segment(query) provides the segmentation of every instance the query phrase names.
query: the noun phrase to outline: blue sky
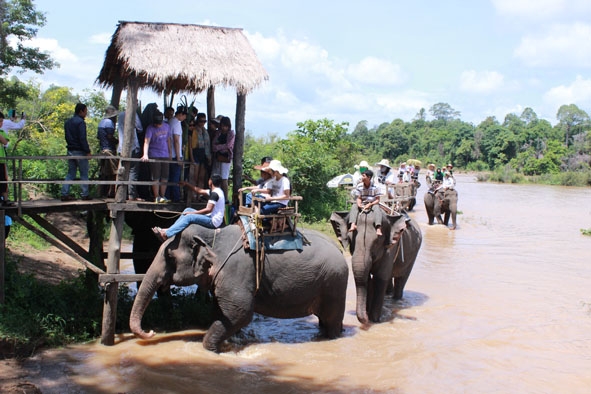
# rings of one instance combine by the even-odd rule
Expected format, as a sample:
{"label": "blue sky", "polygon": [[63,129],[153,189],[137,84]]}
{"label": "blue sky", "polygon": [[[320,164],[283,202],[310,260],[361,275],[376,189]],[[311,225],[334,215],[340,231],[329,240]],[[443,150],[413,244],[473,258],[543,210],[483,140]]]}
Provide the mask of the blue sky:
{"label": "blue sky", "polygon": [[[161,1],[107,0],[90,2],[63,0],[33,0],[38,10],[46,13],[47,24],[39,30],[33,45],[49,52],[62,67],[34,77],[45,87],[53,84],[72,87],[77,94],[85,89],[98,89],[94,82],[101,68],[106,50],[119,21],[190,23],[242,28],[271,78],[247,97],[246,129],[257,136],[283,135],[297,128],[296,122],[326,118],[339,122],[348,122],[352,131],[359,121],[367,120],[369,128],[395,119],[412,120],[421,108],[429,109],[434,103],[445,102],[461,113],[461,119],[477,124],[490,115],[502,121],[507,113],[521,114],[524,108],[531,107],[539,116],[555,124],[559,105],[572,103],[591,113],[591,0],[456,0],[442,1],[426,0],[342,1],[302,0],[295,2],[253,0],[245,1],[203,1],[177,0],[170,3]],[[216,111],[234,119],[235,93],[231,90],[217,89]],[[163,101],[149,91],[142,91],[139,97],[143,104]],[[196,106],[205,110],[205,95],[197,95]],[[111,91],[104,91],[109,100]]]}

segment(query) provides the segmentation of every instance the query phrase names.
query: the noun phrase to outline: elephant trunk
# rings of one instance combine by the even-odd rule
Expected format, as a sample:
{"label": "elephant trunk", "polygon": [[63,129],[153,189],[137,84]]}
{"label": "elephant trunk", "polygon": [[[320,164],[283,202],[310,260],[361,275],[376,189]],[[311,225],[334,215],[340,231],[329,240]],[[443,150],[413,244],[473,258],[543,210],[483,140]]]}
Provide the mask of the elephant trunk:
{"label": "elephant trunk", "polygon": [[362,254],[360,247],[352,257],[352,267],[356,288],[356,314],[359,322],[363,324],[369,323],[369,320],[367,310],[368,288],[369,284],[369,271],[371,267],[371,261],[369,253],[369,250],[365,250]]}
{"label": "elephant trunk", "polygon": [[146,333],[141,326],[141,320],[146,309],[157,290],[161,286],[161,282],[155,268],[158,265],[154,262],[146,274],[136,295],[130,315],[129,326],[133,334],[143,339],[151,339],[156,333],[152,330]]}

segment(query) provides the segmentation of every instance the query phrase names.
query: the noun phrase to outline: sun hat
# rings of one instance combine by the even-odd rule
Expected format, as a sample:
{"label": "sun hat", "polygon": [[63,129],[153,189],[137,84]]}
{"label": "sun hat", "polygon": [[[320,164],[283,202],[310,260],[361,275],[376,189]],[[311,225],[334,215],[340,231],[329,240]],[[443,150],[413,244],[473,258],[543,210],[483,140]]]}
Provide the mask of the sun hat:
{"label": "sun hat", "polygon": [[359,163],[359,165],[357,166],[362,167],[369,167],[369,165],[367,161],[363,160]]}
{"label": "sun hat", "polygon": [[374,165],[379,166],[377,165],[382,166],[384,166],[390,168],[391,168],[390,163],[389,165],[389,160],[387,159],[382,159],[382,160]]}
{"label": "sun hat", "polygon": [[105,118],[106,119],[114,117],[118,115],[118,111],[117,108],[112,105],[109,105],[106,107],[104,119]]}
{"label": "sun hat", "polygon": [[269,167],[270,162],[265,162],[261,165],[254,166],[254,169],[257,170],[268,172],[271,170]]}
{"label": "sun hat", "polygon": [[428,165],[428,168],[431,169],[435,169],[436,166],[434,166],[436,165],[432,163]]}
{"label": "sun hat", "polygon": [[218,116],[212,119],[209,120],[212,122],[218,124],[220,124],[221,118],[222,120],[223,115],[218,115]]}
{"label": "sun hat", "polygon": [[282,174],[287,174],[288,171],[289,170],[282,166],[281,162],[278,160],[272,160],[269,164],[269,168]]}

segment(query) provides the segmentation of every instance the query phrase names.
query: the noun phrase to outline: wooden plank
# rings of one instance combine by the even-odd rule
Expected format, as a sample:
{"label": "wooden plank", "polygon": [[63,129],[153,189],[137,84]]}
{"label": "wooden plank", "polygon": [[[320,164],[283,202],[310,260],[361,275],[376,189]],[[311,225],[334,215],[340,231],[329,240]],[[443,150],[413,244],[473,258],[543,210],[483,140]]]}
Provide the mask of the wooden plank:
{"label": "wooden plank", "polygon": [[25,227],[36,234],[68,255],[98,275],[105,273],[105,272],[90,262],[84,259],[69,249],[63,244],[59,241],[55,239],[50,237],[20,217],[15,217],[14,220],[18,222]]}
{"label": "wooden plank", "polygon": [[38,224],[56,238],[62,242],[66,245],[76,253],[85,259],[89,261],[89,253],[65,234],[45,219],[37,214],[31,213],[29,216]]}
{"label": "wooden plank", "polygon": [[145,275],[146,274],[100,274],[98,280],[100,284],[112,283],[116,283],[135,282],[142,281]]}
{"label": "wooden plank", "polygon": [[4,227],[5,219],[5,211],[0,209],[0,224],[1,222],[0,229],[0,304],[5,304],[5,225]]}

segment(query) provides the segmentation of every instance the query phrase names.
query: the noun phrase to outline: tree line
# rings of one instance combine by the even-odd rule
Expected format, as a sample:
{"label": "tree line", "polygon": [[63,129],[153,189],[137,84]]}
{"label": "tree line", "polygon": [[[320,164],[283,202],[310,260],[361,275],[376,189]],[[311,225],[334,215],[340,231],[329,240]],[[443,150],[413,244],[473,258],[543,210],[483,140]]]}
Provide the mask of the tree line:
{"label": "tree line", "polygon": [[[284,139],[276,135],[256,138],[250,130],[245,137],[243,168],[247,171],[259,163],[261,156],[271,156],[280,160],[288,168],[294,193],[304,196],[303,214],[313,220],[326,218],[342,198],[342,191],[325,188],[326,182],[336,175],[353,171],[353,166],[363,160],[374,163],[386,158],[394,165],[411,158],[438,165],[453,164],[456,169],[511,174],[512,179],[527,176],[537,177],[558,174],[563,177],[558,183],[591,185],[591,122],[588,114],[574,104],[562,105],[556,113],[557,123],[553,126],[549,121],[539,118],[532,108],[525,108],[521,114],[508,113],[503,120],[489,117],[476,125],[461,120],[461,113],[446,103],[436,103],[428,109],[421,108],[412,120],[393,119],[370,128],[367,121],[362,120],[350,131],[348,123],[325,119],[301,121]],[[30,70],[40,74],[58,65],[48,55],[35,48],[26,48],[23,43],[36,35],[37,29],[45,24],[45,15],[36,10],[31,0],[0,0],[0,110],[16,109],[27,114],[27,126],[13,134],[9,154],[27,156],[60,155],[65,153],[63,122],[72,115],[76,102],[83,102],[90,108],[87,120],[89,139],[93,152],[97,151],[97,141],[92,136],[108,102],[101,91],[88,90],[82,95],[73,94],[69,87],[52,86],[44,92],[37,81],[22,82],[17,77],[7,78],[11,70]],[[64,163],[30,163],[23,169],[25,177],[60,179],[65,173]]]}

